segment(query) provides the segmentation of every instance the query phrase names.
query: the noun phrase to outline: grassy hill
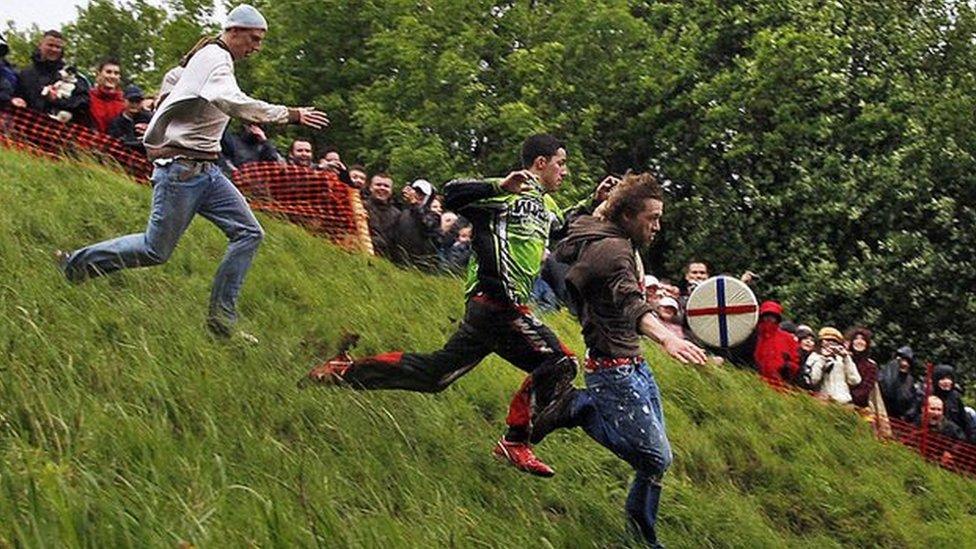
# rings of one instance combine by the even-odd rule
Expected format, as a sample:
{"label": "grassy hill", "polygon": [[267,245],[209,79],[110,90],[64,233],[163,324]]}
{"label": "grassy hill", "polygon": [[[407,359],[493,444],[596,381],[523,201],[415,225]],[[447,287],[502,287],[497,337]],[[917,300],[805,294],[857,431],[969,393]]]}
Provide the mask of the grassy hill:
{"label": "grassy hill", "polygon": [[[134,270],[73,287],[62,279],[50,260],[50,252],[141,229],[145,224],[150,191],[104,168],[69,162],[55,163],[0,149],[0,547],[173,547],[185,541],[199,547],[631,547],[621,513],[631,470],[580,432],[555,434],[537,450],[559,473],[550,480],[531,478],[493,460],[488,452],[502,429],[507,402],[523,375],[494,357],[439,396],[295,389],[298,377],[329,352],[343,327],[363,333],[360,353],[399,348],[433,350],[440,346],[462,312],[459,282],[400,270],[381,260],[347,254],[285,223],[261,217],[268,234],[241,294],[242,327],[262,338],[257,348],[211,341],[203,327],[210,280],[225,246],[222,234],[200,218],[192,226],[169,263],[153,270]],[[648,349],[662,391],[676,460],[666,483],[661,515],[662,540],[670,547],[958,547],[976,540],[976,483],[932,467],[898,445],[877,443],[868,427],[850,413],[800,397],[777,395],[746,372],[681,366]],[[548,320],[575,350],[583,351],[576,324],[560,314]]]}

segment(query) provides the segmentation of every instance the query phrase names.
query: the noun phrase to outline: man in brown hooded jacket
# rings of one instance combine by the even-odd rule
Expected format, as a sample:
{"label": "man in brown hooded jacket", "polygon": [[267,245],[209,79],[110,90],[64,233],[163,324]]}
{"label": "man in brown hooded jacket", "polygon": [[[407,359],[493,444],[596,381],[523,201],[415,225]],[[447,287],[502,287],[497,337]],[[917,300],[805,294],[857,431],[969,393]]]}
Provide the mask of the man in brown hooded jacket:
{"label": "man in brown hooded jacket", "polygon": [[632,525],[650,546],[658,547],[655,527],[662,477],[673,459],[666,433],[659,390],[642,352],[640,336],[645,335],[660,343],[670,355],[686,363],[705,364],[707,357],[703,350],[674,334],[657,318],[645,297],[644,271],[637,249],[649,244],[660,229],[660,219],[663,212],[663,193],[651,174],[628,174],[592,216],[582,216],[573,222],[566,237],[556,249],[557,259],[571,265],[567,275],[568,291],[577,308],[587,349],[586,390],[573,390],[556,400],[541,413],[534,427],[533,442],[538,442],[552,429],[580,426],[595,440],[629,463],[637,471],[626,502],[626,510]]}

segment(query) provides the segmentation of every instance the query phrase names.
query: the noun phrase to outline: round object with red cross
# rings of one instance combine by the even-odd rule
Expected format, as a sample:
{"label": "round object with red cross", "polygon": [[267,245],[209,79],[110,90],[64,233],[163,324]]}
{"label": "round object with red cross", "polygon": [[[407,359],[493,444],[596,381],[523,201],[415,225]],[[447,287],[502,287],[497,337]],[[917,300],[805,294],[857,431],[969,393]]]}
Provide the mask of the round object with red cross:
{"label": "round object with red cross", "polygon": [[686,309],[687,322],[692,331],[702,342],[713,347],[728,348],[739,344],[746,340],[755,328],[758,320],[758,302],[750,288],[740,280],[726,276],[715,276],[699,284],[688,298]]}

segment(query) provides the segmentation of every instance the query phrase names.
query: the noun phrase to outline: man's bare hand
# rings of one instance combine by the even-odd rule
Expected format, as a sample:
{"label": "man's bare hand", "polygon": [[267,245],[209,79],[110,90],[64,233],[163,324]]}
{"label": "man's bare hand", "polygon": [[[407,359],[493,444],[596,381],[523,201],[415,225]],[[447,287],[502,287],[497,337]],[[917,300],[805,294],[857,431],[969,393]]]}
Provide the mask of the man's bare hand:
{"label": "man's bare hand", "polygon": [[267,140],[266,135],[262,128],[256,124],[250,124],[247,128],[250,133],[255,136],[256,140],[262,143]]}
{"label": "man's bare hand", "polygon": [[672,337],[665,340],[662,344],[667,352],[673,357],[685,364],[691,363],[701,365],[706,364],[708,357],[704,350],[689,341],[676,337]]}
{"label": "man's bare hand", "polygon": [[403,187],[401,191],[401,195],[405,203],[412,206],[420,204],[422,200],[414,188],[408,185]]}
{"label": "man's bare hand", "polygon": [[501,182],[500,187],[506,191],[514,194],[518,194],[525,192],[532,187],[527,183],[535,179],[534,174],[527,170],[520,170],[512,172]]}
{"label": "man's bare hand", "polygon": [[26,101],[22,98],[18,97],[15,97],[10,100],[11,105],[18,108],[25,108],[28,106],[27,105]]}
{"label": "man's bare hand", "polygon": [[331,161],[326,161],[324,160],[319,163],[319,168],[323,170],[332,171],[338,173],[348,170],[346,166],[343,162],[339,160]]}
{"label": "man's bare hand", "polygon": [[606,200],[610,192],[616,185],[620,183],[621,179],[611,175],[609,175],[600,182],[594,191],[594,200],[601,203]]}
{"label": "man's bare hand", "polygon": [[298,123],[302,125],[310,127],[314,129],[319,130],[326,128],[330,123],[326,113],[317,110],[313,107],[302,107],[298,109],[299,114]]}

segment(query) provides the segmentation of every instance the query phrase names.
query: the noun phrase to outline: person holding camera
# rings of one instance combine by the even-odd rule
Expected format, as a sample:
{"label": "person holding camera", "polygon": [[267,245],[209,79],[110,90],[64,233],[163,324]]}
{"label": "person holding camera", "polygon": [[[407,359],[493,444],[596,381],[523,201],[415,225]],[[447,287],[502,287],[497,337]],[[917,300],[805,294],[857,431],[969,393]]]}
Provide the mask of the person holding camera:
{"label": "person holding camera", "polygon": [[852,397],[850,387],[860,385],[861,377],[849,351],[844,344],[844,338],[840,331],[830,326],[822,328],[819,332],[820,345],[818,350],[810,354],[807,360],[810,371],[810,380],[819,393],[841,404],[848,404],[852,402]]}

